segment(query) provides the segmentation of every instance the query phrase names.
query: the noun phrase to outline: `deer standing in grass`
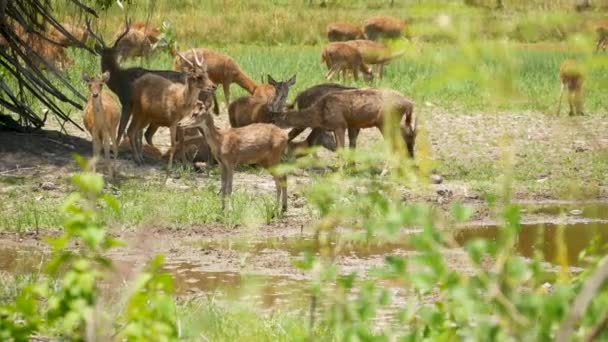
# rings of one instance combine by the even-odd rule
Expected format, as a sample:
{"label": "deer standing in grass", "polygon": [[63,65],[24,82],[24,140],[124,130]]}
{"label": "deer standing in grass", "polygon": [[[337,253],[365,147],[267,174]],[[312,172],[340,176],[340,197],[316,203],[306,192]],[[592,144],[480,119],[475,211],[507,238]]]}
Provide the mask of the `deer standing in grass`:
{"label": "deer standing in grass", "polygon": [[[230,84],[235,83],[245,89],[249,94],[253,94],[258,86],[258,84],[245,74],[240,67],[232,58],[212,50],[204,48],[199,48],[186,51],[182,54],[188,61],[193,61],[194,55],[200,59],[204,59],[207,65],[208,74],[210,79],[217,85],[221,84],[224,92],[226,106],[228,107],[230,103]],[[174,70],[183,70],[185,65],[184,61],[176,56],[173,63]]]}
{"label": "deer standing in grass", "polygon": [[364,39],[357,40],[353,40],[344,42],[346,44],[357,49],[362,57],[363,63],[370,65],[378,65],[378,75],[381,80],[383,77],[384,65],[388,63],[392,60],[401,56],[405,53],[405,50],[397,51],[392,51],[383,44],[382,43]]}
{"label": "deer standing in grass", "polygon": [[232,127],[242,127],[254,123],[266,123],[270,122],[272,118],[270,113],[281,111],[287,99],[290,87],[296,83],[296,75],[292,76],[288,81],[276,81],[268,74],[268,79],[269,85],[275,90],[271,91],[266,87],[258,87],[258,89],[266,89],[262,95],[258,91],[258,95],[246,96],[239,98],[231,103],[228,108],[229,116],[229,120]]}
{"label": "deer standing in grass", "polygon": [[[133,83],[142,76],[148,74],[154,74],[176,83],[184,83],[185,79],[185,73],[171,70],[151,70],[138,67],[122,68],[118,62],[118,46],[123,38],[130,30],[130,21],[127,19],[125,23],[125,30],[114,42],[111,46],[107,46],[103,38],[100,34],[96,34],[91,28],[89,19],[86,23],[88,34],[95,39],[96,43],[95,49],[101,56],[100,64],[102,72],[108,71],[110,75],[107,85],[118,97],[122,108],[117,136],[119,143],[122,139],[124,132],[131,117],[131,110],[133,99]],[[152,145],[152,136],[157,129],[150,127],[146,132],[146,140]],[[207,76],[204,90],[212,90],[216,86],[212,83]]]}
{"label": "deer standing in grass", "polygon": [[325,76],[328,81],[337,73],[341,73],[344,80],[346,80],[346,76],[349,70],[352,71],[354,80],[358,82],[358,73],[359,71],[363,72],[369,82],[373,79],[373,74],[370,67],[364,64],[361,54],[357,49],[343,42],[334,42],[325,46],[321,55],[321,62],[326,64],[328,71]]}
{"label": "deer standing in grass", "polygon": [[330,42],[345,41],[359,39],[363,39],[364,35],[361,29],[355,25],[347,22],[335,22],[328,25],[326,30],[328,39]]}
{"label": "deer standing in grass", "polygon": [[336,138],[338,148],[344,148],[346,131],[348,130],[350,147],[354,149],[356,145],[357,136],[360,129],[374,127],[378,128],[383,135],[387,133],[385,129],[392,129],[397,126],[400,128],[401,136],[406,145],[409,157],[414,158],[414,148],[417,129],[417,121],[413,109],[413,103],[398,92],[388,89],[367,89],[346,90],[330,93],[322,97],[311,106],[303,109],[275,114],[273,122],[280,127],[320,128],[333,131]]}
{"label": "deer standing in grass", "polygon": [[[89,131],[92,137],[93,155],[95,159],[99,158],[103,145],[105,161],[111,177],[113,176],[113,167],[110,155],[110,143],[112,146],[115,160],[118,156],[118,145],[116,137],[116,132],[118,124],[120,110],[119,105],[113,96],[107,91],[103,90],[103,86],[109,80],[109,73],[105,72],[99,77],[91,77],[85,73],[81,76],[83,80],[87,85],[89,97],[85,106],[83,119],[85,128]],[[93,164],[93,172],[95,172],[95,161]]]}
{"label": "deer standing in grass", "polygon": [[143,129],[149,125],[170,127],[172,154],[177,142],[177,125],[180,120],[192,112],[198,100],[200,90],[206,86],[206,68],[201,60],[195,57],[195,63],[191,64],[192,69],[187,70],[184,84],[172,82],[160,76],[149,73],[136,80],[133,85],[132,119],[128,129],[128,135],[134,154],[135,162],[143,164],[142,145],[142,137]]}
{"label": "deer standing in grass", "polygon": [[570,110],[568,115],[583,115],[582,94],[582,87],[584,79],[584,72],[582,68],[575,60],[567,59],[560,65],[559,76],[561,85],[559,101],[557,113],[559,116],[561,109],[561,105],[564,89],[567,89],[568,93],[568,101]]}
{"label": "deer standing in grass", "polygon": [[231,195],[233,186],[234,167],[239,164],[258,164],[269,170],[274,179],[276,186],[277,205],[281,206],[282,211],[287,211],[287,181],[286,176],[277,174],[273,168],[279,164],[287,143],[287,134],[275,125],[263,123],[256,123],[238,128],[225,128],[221,129],[215,126],[213,118],[201,104],[198,109],[193,112],[191,116],[181,121],[179,125],[183,128],[202,127],[205,138],[216,160],[221,164],[222,170],[221,184],[222,202],[222,207],[225,208],[225,198]]}
{"label": "deer standing in grass", "polygon": [[370,18],[365,21],[363,26],[363,30],[367,39],[376,41],[382,39],[391,39],[400,38],[405,27],[405,22],[400,19],[394,17],[388,16],[375,16]]}
{"label": "deer standing in grass", "polygon": [[595,51],[597,53],[601,48],[601,50],[605,50],[608,45],[608,21],[604,21],[599,23],[596,25],[596,30],[598,37],[598,39]]}

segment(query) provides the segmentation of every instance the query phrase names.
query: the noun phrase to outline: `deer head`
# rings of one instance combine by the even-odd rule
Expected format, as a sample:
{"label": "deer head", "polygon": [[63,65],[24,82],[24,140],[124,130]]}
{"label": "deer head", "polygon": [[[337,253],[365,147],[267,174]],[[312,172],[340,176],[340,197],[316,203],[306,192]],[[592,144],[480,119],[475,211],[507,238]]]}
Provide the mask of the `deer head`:
{"label": "deer head", "polygon": [[179,52],[175,52],[189,67],[185,69],[187,81],[189,83],[196,87],[206,91],[215,91],[215,86],[208,76],[206,64],[204,62],[204,58],[199,59],[195,50],[193,48],[191,51],[194,61],[194,63]]}
{"label": "deer head", "polygon": [[296,80],[296,74],[286,81],[275,81],[271,75],[267,75],[268,81],[270,85],[274,86],[276,94],[273,100],[269,103],[268,108],[270,112],[278,112],[282,110],[284,106],[288,96],[289,88],[295,84]]}
{"label": "deer head", "polygon": [[191,115],[187,116],[178,122],[178,127],[184,129],[201,127],[206,120],[212,120],[211,116],[209,112],[209,106],[202,101],[197,101],[194,109]]}
{"label": "deer head", "polygon": [[103,88],[103,85],[109,80],[110,76],[109,72],[104,72],[101,76],[95,77],[90,77],[85,71],[82,75],[83,80],[87,85],[91,97],[95,99],[99,98]]}

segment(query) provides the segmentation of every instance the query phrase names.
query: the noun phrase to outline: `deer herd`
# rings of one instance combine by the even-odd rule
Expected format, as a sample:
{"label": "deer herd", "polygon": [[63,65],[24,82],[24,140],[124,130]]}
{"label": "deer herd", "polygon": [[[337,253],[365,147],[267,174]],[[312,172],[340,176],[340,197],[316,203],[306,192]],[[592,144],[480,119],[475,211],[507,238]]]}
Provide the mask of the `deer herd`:
{"label": "deer herd", "polygon": [[[260,84],[251,79],[231,57],[207,48],[192,48],[179,52],[175,47],[168,49],[173,57],[173,70],[151,70],[139,67],[121,67],[121,60],[138,56],[145,57],[159,46],[160,30],[143,23],[126,21],[116,34],[111,45],[107,45],[101,34],[95,32],[87,19],[86,30],[70,25],[63,25],[65,32],[49,32],[49,37],[59,43],[52,49],[33,38],[31,47],[45,52],[41,57],[57,55],[60,68],[70,64],[62,47],[67,46],[66,33],[82,42],[90,38],[95,39],[95,50],[100,56],[101,72],[97,75],[82,74],[82,78],[88,88],[88,99],[83,112],[83,122],[93,139],[93,155],[99,158],[102,148],[110,177],[115,173],[110,154],[111,145],[115,159],[126,130],[134,161],[140,165],[145,162],[146,150],[154,150],[153,137],[159,127],[169,127],[171,147],[167,153],[170,169],[175,155],[183,161],[194,160],[196,156],[209,163],[217,160],[222,170],[221,181],[222,206],[231,193],[235,165],[256,164],[269,170],[276,184],[277,203],[283,211],[287,209],[286,177],[275,170],[285,152],[290,157],[300,157],[306,148],[320,145],[331,151],[344,148],[347,133],[350,148],[354,149],[360,129],[375,127],[383,134],[399,130],[409,157],[414,159],[417,124],[412,101],[397,91],[390,89],[349,87],[333,83],[315,85],[298,94],[293,103],[287,103],[290,87],[296,83],[296,75],[284,81],[278,81],[268,74],[266,83]],[[321,61],[327,65],[327,80],[340,73],[345,80],[350,73],[356,81],[360,71],[368,81],[375,77],[371,65],[377,66],[376,74],[382,79],[385,64],[402,55],[404,51],[394,51],[392,42],[401,39],[406,23],[394,17],[378,16],[367,19],[361,27],[343,21],[327,25],[328,44],[321,50]],[[567,89],[571,115],[582,114],[581,90],[584,76],[576,61],[566,60],[559,70],[562,90]],[[216,86],[222,85],[230,127],[217,128],[212,113],[219,116],[220,106],[215,95]],[[607,24],[596,29],[599,35],[596,50],[605,49],[608,44]],[[250,94],[230,102],[230,86],[234,82]],[[293,140],[308,127],[311,131],[305,140],[298,142]]]}

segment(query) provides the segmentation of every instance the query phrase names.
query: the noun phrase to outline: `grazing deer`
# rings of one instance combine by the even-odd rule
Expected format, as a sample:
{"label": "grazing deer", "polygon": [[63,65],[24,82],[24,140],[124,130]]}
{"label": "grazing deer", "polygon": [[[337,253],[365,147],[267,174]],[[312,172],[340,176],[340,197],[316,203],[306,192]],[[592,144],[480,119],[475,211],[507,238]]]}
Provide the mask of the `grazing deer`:
{"label": "grazing deer", "polygon": [[[67,47],[76,46],[78,42],[85,44],[88,37],[87,31],[81,27],[68,23],[62,23],[61,25],[63,29],[67,33],[64,33],[52,25],[49,30],[49,35],[50,39],[62,46]],[[73,37],[74,39],[70,38]]]}
{"label": "grazing deer", "polygon": [[239,98],[231,103],[228,108],[229,116],[229,120],[232,127],[242,127],[254,123],[266,123],[271,122],[271,117],[270,113],[281,111],[287,99],[290,87],[296,83],[296,75],[292,76],[288,81],[276,81],[268,74],[269,83],[274,89],[274,96],[267,98],[263,96],[246,96]]}
{"label": "grazing deer", "polygon": [[363,59],[360,52],[355,48],[343,42],[333,42],[326,45],[321,54],[321,62],[326,64],[328,71],[325,76],[327,80],[331,79],[335,73],[340,72],[345,81],[348,70],[352,71],[354,80],[358,82],[358,73],[360,69],[370,82],[373,78],[373,74],[370,67],[363,63]]}
{"label": "grazing deer", "polygon": [[568,101],[570,110],[569,115],[583,115],[582,106],[582,87],[584,79],[584,72],[582,68],[575,60],[567,59],[560,65],[559,76],[561,85],[559,101],[557,114],[559,115],[561,110],[561,103],[564,89],[567,88],[568,94]]}
{"label": "grazing deer", "polygon": [[[125,23],[125,30],[114,42],[112,46],[107,46],[102,36],[96,33],[91,29],[89,20],[86,21],[86,25],[89,35],[95,39],[97,52],[101,55],[101,69],[103,73],[107,71],[111,74],[107,85],[118,97],[122,107],[117,137],[119,144],[122,139],[125,130],[130,119],[133,95],[133,84],[137,79],[146,74],[154,74],[165,78],[173,82],[184,83],[185,79],[185,73],[168,70],[151,70],[138,67],[122,68],[117,61],[118,51],[117,46],[130,29],[130,21],[127,19]],[[215,86],[207,76],[205,90],[213,90]],[[149,135],[151,140],[152,135],[147,131],[146,134],[147,141]]]}
{"label": "grazing deer", "polygon": [[272,124],[256,123],[238,128],[227,128],[221,129],[215,126],[213,118],[201,104],[190,116],[180,122],[181,128],[196,127],[201,127],[208,144],[216,160],[221,164],[222,170],[221,184],[222,202],[222,207],[225,208],[225,198],[232,193],[232,185],[235,166],[239,164],[258,164],[269,170],[274,179],[276,186],[277,205],[281,205],[282,212],[287,210],[287,181],[286,176],[277,174],[272,168],[278,165],[287,144],[287,135],[283,130]]}
{"label": "grazing deer", "polygon": [[391,129],[395,125],[399,125],[402,137],[406,145],[409,156],[413,159],[416,133],[416,117],[413,111],[413,103],[408,99],[396,91],[388,89],[362,89],[346,90],[330,93],[322,97],[311,106],[307,108],[273,115],[273,122],[281,127],[301,127],[320,128],[333,131],[336,138],[338,149],[345,147],[345,132],[349,129],[349,141],[351,148],[355,148],[357,136],[350,136],[351,131],[358,133],[358,129],[377,127],[384,136],[386,128]]}
{"label": "grazing deer", "polygon": [[[109,73],[105,72],[99,77],[91,77],[85,73],[82,76],[83,81],[87,84],[89,96],[85,106],[83,119],[85,128],[89,131],[92,137],[93,145],[93,155],[96,160],[100,156],[103,145],[105,161],[111,177],[113,176],[113,167],[110,156],[110,144],[111,142],[115,160],[118,156],[118,144],[116,138],[116,131],[118,124],[120,108],[117,102],[110,92],[103,90],[103,85],[109,80]],[[95,162],[93,165],[93,172],[95,172]]]}
{"label": "grazing deer", "polygon": [[343,41],[353,40],[358,39],[363,39],[364,37],[362,30],[357,26],[347,22],[337,22],[335,23],[330,23],[327,27],[327,37],[330,42]]}
{"label": "grazing deer", "polygon": [[604,51],[608,45],[608,21],[604,21],[599,23],[596,25],[596,30],[598,37],[598,39],[595,51],[597,53],[600,49]]}
{"label": "grazing deer", "polygon": [[401,37],[403,30],[405,26],[405,22],[397,18],[389,16],[375,16],[370,18],[365,21],[363,26],[363,30],[367,39],[372,40],[378,40],[386,38],[388,39],[392,39]]}
{"label": "grazing deer", "polygon": [[205,88],[207,80],[205,65],[196,57],[195,64],[191,65],[192,69],[186,73],[186,79],[184,84],[172,82],[160,76],[149,73],[136,80],[133,85],[132,121],[127,131],[134,154],[135,162],[143,164],[142,145],[142,132],[145,127],[151,124],[169,127],[171,135],[171,146],[173,152],[177,142],[177,125],[180,120],[192,112],[198,100],[200,90]]}
{"label": "grazing deer", "polygon": [[357,49],[361,55],[364,63],[370,65],[378,65],[378,75],[381,80],[383,76],[384,65],[394,59],[404,54],[405,50],[394,52],[383,44],[382,43],[364,39],[357,40],[345,41],[344,43]]}
{"label": "grazing deer", "polygon": [[[221,84],[224,92],[226,105],[228,108],[230,101],[230,84],[235,83],[245,89],[249,94],[253,94],[257,87],[257,83],[244,73],[237,63],[230,57],[212,50],[204,48],[199,48],[186,51],[183,54],[187,60],[192,61],[195,54],[198,58],[206,61],[208,73],[211,80],[217,85]],[[175,56],[173,64],[174,70],[183,70],[184,62]]]}

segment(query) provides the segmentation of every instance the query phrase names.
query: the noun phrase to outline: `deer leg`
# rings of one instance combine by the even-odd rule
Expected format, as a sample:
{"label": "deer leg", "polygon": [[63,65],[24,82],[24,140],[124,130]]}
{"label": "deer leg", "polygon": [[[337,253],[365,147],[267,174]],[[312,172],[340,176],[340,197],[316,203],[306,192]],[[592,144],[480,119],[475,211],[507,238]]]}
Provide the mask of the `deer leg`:
{"label": "deer leg", "polygon": [[171,147],[170,149],[169,160],[169,166],[167,167],[171,168],[172,166],[173,159],[175,154],[175,150],[177,143],[177,122],[170,126]]}
{"label": "deer leg", "polygon": [[282,210],[284,213],[287,209],[287,177],[288,176],[284,175],[281,177],[282,195]]}
{"label": "deer leg", "polygon": [[360,129],[356,128],[348,128],[349,147],[352,149],[355,149],[356,147],[356,143],[358,136],[360,132]]}
{"label": "deer leg", "polygon": [[[334,134],[336,139],[337,147],[337,151],[341,151],[344,148],[345,144],[345,139],[346,129],[344,128],[339,128],[334,130]],[[338,157],[340,158],[339,164],[341,169],[343,166],[342,158]]]}
{"label": "deer leg", "polygon": [[290,130],[288,134],[288,142],[290,142],[305,130],[305,128],[294,128]]}
{"label": "deer leg", "polygon": [[574,102],[574,92],[570,90],[569,89],[568,94],[569,110],[570,108],[569,115],[571,116],[575,115],[575,112],[574,107],[575,109]]}
{"label": "deer leg", "polygon": [[113,168],[112,161],[110,155],[110,134],[109,130],[104,130],[103,135],[103,139],[104,157],[110,177],[113,178]]}
{"label": "deer leg", "polygon": [[96,165],[101,151],[100,140],[99,135],[100,133],[98,128],[94,127],[92,137],[93,153],[92,164],[91,169],[92,167],[92,172],[96,172]]}
{"label": "deer leg", "polygon": [[379,64],[379,69],[378,73],[379,75],[379,79],[381,80],[383,79],[384,63],[380,63],[382,64]]}
{"label": "deer leg", "polygon": [[558,107],[556,115],[559,116],[561,111],[561,107],[563,94],[564,90],[564,83],[561,83],[560,90],[560,94],[558,103]]}
{"label": "deer leg", "polygon": [[121,101],[120,101],[122,106],[121,113],[118,130],[117,139],[118,143],[122,142],[122,137],[124,133],[130,118],[131,114],[131,104],[130,97]]}
{"label": "deer leg", "polygon": [[354,81],[357,82],[358,80],[358,68],[357,68],[353,66],[352,69]]}
{"label": "deer leg", "polygon": [[225,200],[227,192],[227,183],[228,171],[226,166],[222,163],[221,168],[222,166],[221,186],[221,195],[222,209],[225,209]]}
{"label": "deer leg", "polygon": [[145,135],[145,139],[146,141],[149,145],[154,146],[153,141],[153,137],[154,135],[157,131],[159,127],[160,126],[158,126],[154,124],[150,124],[146,130]]}
{"label": "deer leg", "polygon": [[223,87],[225,98],[226,107],[228,107],[230,103],[230,82],[226,81],[223,82]]}

